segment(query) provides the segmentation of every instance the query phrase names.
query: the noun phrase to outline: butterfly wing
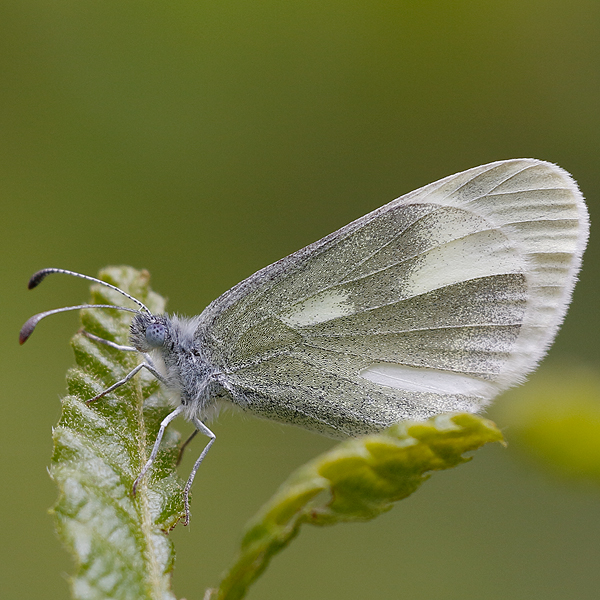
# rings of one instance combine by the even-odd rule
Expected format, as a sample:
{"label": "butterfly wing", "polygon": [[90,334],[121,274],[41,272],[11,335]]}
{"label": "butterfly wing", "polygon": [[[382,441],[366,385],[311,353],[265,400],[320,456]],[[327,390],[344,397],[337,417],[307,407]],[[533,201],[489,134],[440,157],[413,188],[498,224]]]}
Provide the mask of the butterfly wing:
{"label": "butterfly wing", "polygon": [[336,436],[374,431],[404,419],[422,418],[444,412],[479,410],[501,391],[523,380],[547,351],[566,312],[588,236],[588,218],[583,198],[571,176],[557,166],[531,158],[490,163],[446,178],[397,199],[299,251],[255,273],[213,302],[202,314],[203,336],[236,404],[256,414]]}

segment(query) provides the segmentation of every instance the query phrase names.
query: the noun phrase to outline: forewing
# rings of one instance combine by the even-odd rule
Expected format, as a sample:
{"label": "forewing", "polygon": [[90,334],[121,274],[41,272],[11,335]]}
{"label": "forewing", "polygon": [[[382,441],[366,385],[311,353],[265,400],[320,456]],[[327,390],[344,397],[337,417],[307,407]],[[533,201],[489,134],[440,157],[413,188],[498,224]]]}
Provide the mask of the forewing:
{"label": "forewing", "polygon": [[319,241],[259,271],[215,301],[202,315],[208,342],[236,403],[252,412],[333,435],[363,433],[405,418],[419,418],[446,411],[477,411],[498,392],[524,379],[545,353],[563,319],[579,268],[588,230],[587,214],[582,197],[570,175],[554,165],[529,158],[492,163],[453,175],[393,201]]}

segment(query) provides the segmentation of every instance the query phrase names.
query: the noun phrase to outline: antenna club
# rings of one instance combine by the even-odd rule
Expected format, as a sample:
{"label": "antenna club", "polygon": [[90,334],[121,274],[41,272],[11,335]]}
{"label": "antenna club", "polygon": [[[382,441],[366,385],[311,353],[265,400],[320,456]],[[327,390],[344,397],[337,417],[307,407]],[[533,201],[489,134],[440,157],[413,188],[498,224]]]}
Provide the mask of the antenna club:
{"label": "antenna club", "polygon": [[50,269],[44,269],[37,272],[30,278],[27,286],[29,290],[33,289],[39,285],[46,277],[51,271]]}
{"label": "antenna club", "polygon": [[19,336],[19,342],[22,346],[29,338],[33,332],[39,320],[37,314],[27,320],[25,324],[21,328]]}

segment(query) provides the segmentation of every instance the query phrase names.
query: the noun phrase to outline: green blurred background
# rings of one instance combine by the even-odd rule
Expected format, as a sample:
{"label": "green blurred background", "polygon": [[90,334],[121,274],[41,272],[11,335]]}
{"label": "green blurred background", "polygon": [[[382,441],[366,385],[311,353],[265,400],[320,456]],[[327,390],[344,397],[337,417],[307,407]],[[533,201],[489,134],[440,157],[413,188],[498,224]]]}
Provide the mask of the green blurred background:
{"label": "green blurred background", "polygon": [[[0,594],[3,598],[68,599],[69,558],[56,541],[48,511],[57,494],[46,472],[51,452],[51,426],[58,420],[65,371],[73,362],[68,340],[78,326],[75,314],[48,319],[24,348],[17,346],[18,327],[34,312],[87,300],[87,288],[81,281],[55,277],[30,294],[24,288],[31,272],[55,265],[93,274],[109,263],[149,268],[155,289],[169,297],[171,311],[197,315],[208,302],[251,273],[400,195],[454,172],[498,159],[530,156],[556,162],[574,175],[588,200],[593,224],[600,218],[600,3],[595,0],[472,2],[466,1],[412,2],[332,0],[287,1],[197,0],[152,1],[2,0],[0,7],[0,159],[2,211],[2,313],[7,318],[0,347],[5,382],[0,435],[2,534],[0,548]],[[472,463],[434,476],[419,492],[373,523],[304,530],[250,592],[250,599],[341,598],[482,599],[596,599],[600,588],[600,484],[564,480],[545,471],[512,444],[480,450]],[[178,552],[173,588],[180,598],[197,599],[230,563],[244,523],[293,468],[334,444],[330,440],[302,431],[229,413],[212,424],[218,440],[195,482],[192,525],[172,532]],[[594,229],[571,311],[545,365],[598,365],[600,321],[597,315],[599,246]],[[511,426],[495,414],[511,443]]]}

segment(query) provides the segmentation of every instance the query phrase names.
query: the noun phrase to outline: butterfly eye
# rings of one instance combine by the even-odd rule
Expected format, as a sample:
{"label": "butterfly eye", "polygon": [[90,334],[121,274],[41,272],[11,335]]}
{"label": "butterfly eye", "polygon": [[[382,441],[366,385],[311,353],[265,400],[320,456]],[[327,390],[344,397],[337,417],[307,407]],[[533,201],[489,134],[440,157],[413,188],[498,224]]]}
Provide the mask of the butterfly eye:
{"label": "butterfly eye", "polygon": [[151,347],[156,348],[161,347],[164,343],[166,334],[166,330],[164,325],[160,323],[151,323],[146,329],[145,336],[148,343]]}

